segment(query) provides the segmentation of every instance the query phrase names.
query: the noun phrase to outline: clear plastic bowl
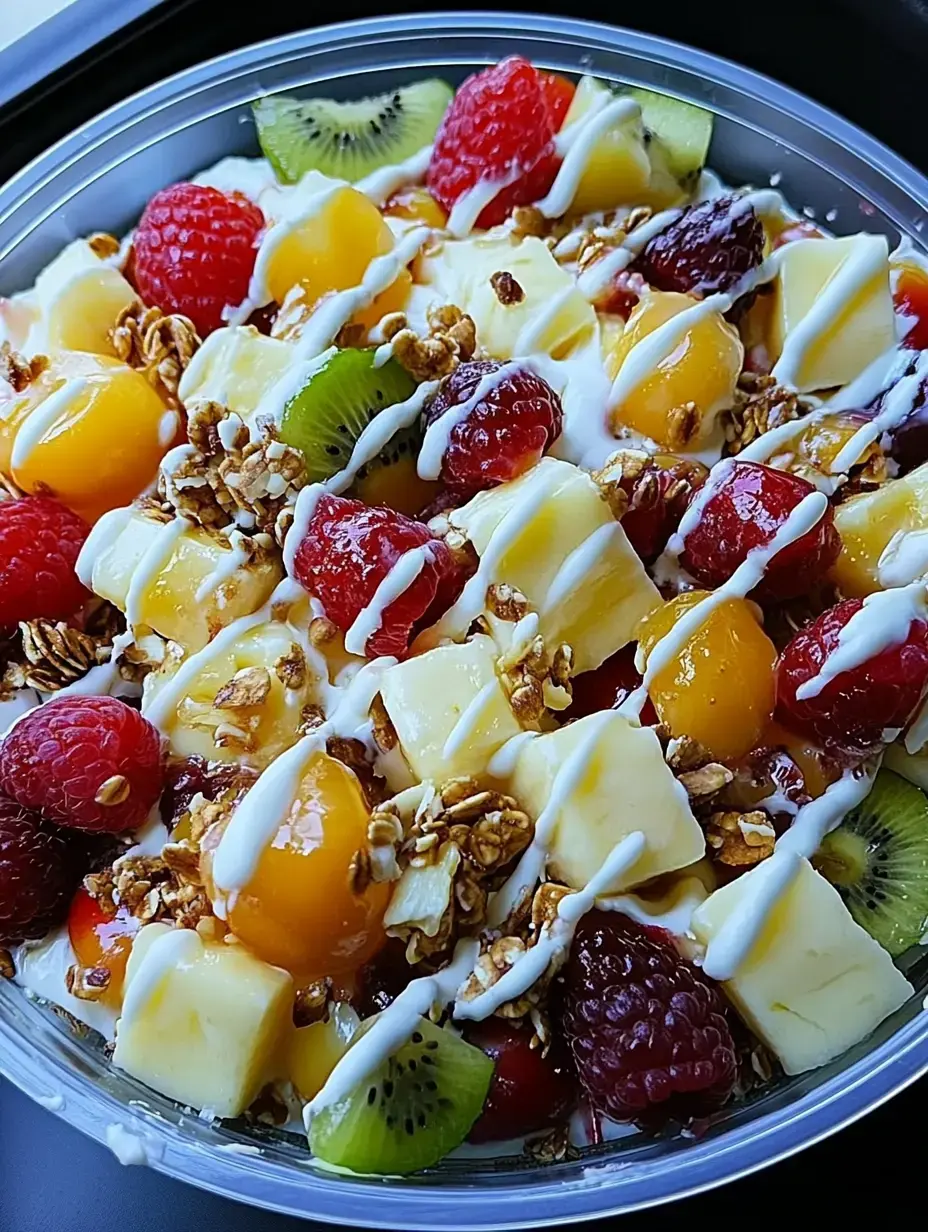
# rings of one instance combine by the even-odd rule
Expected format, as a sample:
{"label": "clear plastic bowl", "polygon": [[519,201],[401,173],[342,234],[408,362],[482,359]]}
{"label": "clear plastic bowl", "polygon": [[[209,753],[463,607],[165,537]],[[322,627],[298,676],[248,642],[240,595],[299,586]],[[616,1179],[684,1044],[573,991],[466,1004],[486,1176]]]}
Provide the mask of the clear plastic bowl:
{"label": "clear plastic bowl", "polygon": [[[828,219],[838,233],[864,228],[918,241],[928,203],[928,181],[873,138],[818,105],[764,77],[696,50],[620,29],[549,17],[451,13],[388,18],[340,25],[273,40],[199,66],[129,99],[65,139],[0,190],[0,294],[24,287],[69,239],[97,230],[121,231],[132,223],[153,191],[231,153],[256,153],[246,105],[262,93],[304,87],[350,97],[433,73],[454,79],[514,51],[546,68],[639,83],[697,102],[718,114],[711,163],[727,180],[765,185],[774,172],[789,200]],[[791,1154],[833,1132],[890,1097],[928,1069],[928,1017],[921,1006],[928,975],[928,955],[908,964],[918,994],[866,1041],[830,1066],[788,1082],[729,1113],[701,1139],[651,1140],[635,1135],[589,1150],[581,1160],[541,1168],[522,1160],[451,1160],[428,1174],[406,1179],[365,1179],[327,1173],[310,1160],[298,1138],[262,1130],[261,1157],[240,1151],[252,1138],[234,1127],[210,1125],[108,1066],[99,1039],[75,1036],[57,1016],[0,980],[0,1072],[98,1141],[116,1123],[142,1138],[152,1165],[175,1177],[257,1206],[342,1224],[413,1229],[502,1228],[574,1221],[627,1211],[716,1186]]]}

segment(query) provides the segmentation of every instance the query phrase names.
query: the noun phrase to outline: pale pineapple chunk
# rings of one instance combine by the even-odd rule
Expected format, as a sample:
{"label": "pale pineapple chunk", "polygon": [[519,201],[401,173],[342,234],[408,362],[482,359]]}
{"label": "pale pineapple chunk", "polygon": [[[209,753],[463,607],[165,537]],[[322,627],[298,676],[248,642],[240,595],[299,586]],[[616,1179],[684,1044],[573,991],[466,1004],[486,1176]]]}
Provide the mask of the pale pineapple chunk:
{"label": "pale pineapple chunk", "polygon": [[888,246],[885,237],[865,233],[838,239],[811,239],[792,242],[781,249],[779,275],[775,284],[775,304],[771,321],[770,352],[774,358],[781,356],[793,333],[827,293],[833,280],[854,262],[872,263],[874,271],[849,302],[839,297],[825,327],[802,357],[797,370],[784,375],[802,392],[845,385],[859,375],[871,362],[895,344],[895,320],[889,280]]}
{"label": "pale pineapple chunk", "polygon": [[[171,657],[145,680],[144,712],[154,709],[174,755],[238,763],[261,770],[299,739],[303,706],[318,701],[325,668],[324,661],[309,660],[290,625],[274,620],[257,622],[237,635],[231,628],[197,655],[198,670],[178,689],[174,678],[178,670],[191,670]],[[302,665],[302,671],[289,678],[297,687],[288,687],[281,678],[289,673],[277,669],[282,660]]]}
{"label": "pale pineapple chunk", "polygon": [[293,348],[291,344],[263,335],[253,326],[236,326],[216,330],[206,339],[183,374],[178,395],[188,409],[193,403],[213,401],[246,419],[254,412],[263,396],[280,378],[293,360]]}
{"label": "pale pineapple chunk", "polygon": [[[754,1032],[777,1055],[786,1073],[795,1074],[823,1065],[863,1039],[911,996],[914,990],[879,944],[853,920],[837,891],[803,859],[796,876],[768,918],[761,935],[734,978],[724,984],[726,992]],[[694,914],[692,926],[698,940],[707,946],[738,907],[753,894],[762,865],[712,894]]]}
{"label": "pale pineapple chunk", "polygon": [[532,492],[544,490],[548,496],[501,555],[486,583],[507,583],[520,589],[539,616],[539,630],[550,648],[567,641],[573,649],[575,675],[595,668],[632,639],[640,620],[661,603],[660,595],[589,474],[566,462],[546,457],[528,475],[480,494],[450,516],[451,523],[466,534],[481,557],[503,518]]}
{"label": "pale pineapple chunk", "polygon": [[118,314],[137,300],[136,291],[118,269],[101,261],[85,239],[78,239],[68,245],[37,278],[34,294],[39,316],[27,343],[28,354],[69,350],[116,356],[111,334]]}
{"label": "pale pineapple chunk", "polygon": [[850,498],[835,506],[835,525],[841,536],[841,552],[831,571],[831,577],[847,597],[863,597],[880,589],[914,580],[928,571],[928,550],[925,545],[925,533],[928,529],[928,462],[906,476]]}
{"label": "pale pineapple chunk", "polygon": [[128,965],[122,1017],[118,1021],[114,1064],[163,1094],[195,1109],[209,1108],[217,1117],[240,1116],[269,1080],[281,1075],[285,1062],[284,1051],[292,1030],[293,982],[290,975],[255,958],[244,946],[204,942],[196,931],[173,929],[163,924],[150,924],[137,934]]}
{"label": "pale pineapple chunk", "polygon": [[586,768],[558,811],[549,857],[557,875],[575,889],[582,889],[600,869],[617,843],[637,830],[644,834],[648,843],[643,857],[606,892],[615,893],[699,861],[705,854],[705,838],[690,809],[686,792],[665,762],[660,743],[653,729],[636,726],[616,712],[592,715],[527,742],[520,754],[509,786],[523,808],[537,820],[548,803],[558,771],[581,746],[590,750]]}
{"label": "pale pineapple chunk", "polygon": [[456,776],[479,776],[485,773],[489,760],[502,744],[522,730],[496,673],[496,647],[491,639],[481,635],[465,643],[440,646],[388,669],[383,676],[381,696],[398,735],[400,746],[413,774],[421,781],[430,780],[439,783]]}
{"label": "pale pineapple chunk", "polygon": [[192,652],[204,647],[217,631],[239,617],[257,610],[267,599],[282,576],[282,566],[270,552],[250,561],[243,550],[192,526],[170,542],[165,539],[164,558],[153,563],[147,552],[154,550],[160,535],[170,534],[163,524],[134,510],[116,510],[96,525],[91,546],[92,567],[89,582],[94,592],[124,610],[133,580],[141,566],[146,572],[137,611],[138,622]]}
{"label": "pale pineapple chunk", "polygon": [[[574,279],[559,265],[543,241],[536,237],[526,237],[516,244],[507,234],[490,233],[473,239],[445,242],[436,256],[422,263],[422,278],[440,289],[443,301],[453,303],[473,318],[481,345],[490,356],[503,360],[531,353],[545,353],[557,359],[569,354],[577,345],[589,341],[596,332],[596,313],[576,286]],[[502,305],[489,279],[497,272],[509,272],[523,290],[523,299],[518,303]]]}
{"label": "pale pineapple chunk", "polygon": [[[612,209],[623,204],[640,204],[646,200],[651,180],[651,165],[645,143],[644,128],[640,114],[615,124],[598,139],[587,160],[572,201],[571,213],[580,214]],[[616,97],[606,85],[590,76],[584,76],[579,81],[562,127],[564,133],[589,113],[594,106],[601,108],[613,101]]]}

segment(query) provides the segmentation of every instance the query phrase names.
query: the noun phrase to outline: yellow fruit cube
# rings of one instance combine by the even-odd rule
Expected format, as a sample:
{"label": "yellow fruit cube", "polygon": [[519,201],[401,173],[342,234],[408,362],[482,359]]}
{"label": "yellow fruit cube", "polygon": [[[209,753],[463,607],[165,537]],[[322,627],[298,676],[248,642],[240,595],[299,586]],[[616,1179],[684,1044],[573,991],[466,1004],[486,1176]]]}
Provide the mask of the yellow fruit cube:
{"label": "yellow fruit cube", "polygon": [[331,1007],[328,1019],[294,1029],[287,1050],[286,1074],[302,1100],[309,1102],[321,1090],[335,1066],[347,1050],[349,1044],[360,1023],[357,1013],[346,1003],[340,1002]]}
{"label": "yellow fruit cube", "polygon": [[251,325],[217,329],[204,342],[183,374],[178,395],[188,410],[196,403],[213,401],[246,419],[254,412],[264,394],[276,383],[293,360],[293,348],[291,344],[263,335]]}
{"label": "yellow fruit cube", "polygon": [[[640,204],[645,200],[651,180],[651,165],[644,139],[644,128],[640,114],[619,122],[601,136],[594,146],[580,179],[571,206],[571,213],[582,214],[612,209],[623,204]],[[601,108],[614,100],[615,96],[604,84],[589,76],[580,78],[561,130],[567,132],[594,108]]]}
{"label": "yellow fruit cube", "polygon": [[294,987],[290,975],[255,958],[241,945],[204,942],[196,931],[153,924],[142,929],[136,937],[128,965],[122,1015],[118,1023],[114,1064],[168,1097],[197,1109],[210,1109],[217,1117],[237,1117],[251,1104],[266,1083],[284,1073],[285,1049],[292,1027]]}
{"label": "yellow fruit cube", "polygon": [[496,647],[491,639],[480,635],[465,643],[440,646],[388,669],[382,678],[381,697],[398,735],[400,747],[413,773],[419,780],[440,783],[457,776],[482,776],[490,759],[503,743],[522,730],[496,673]]}
{"label": "yellow fruit cube", "polygon": [[615,712],[588,716],[553,732],[545,733],[526,743],[518,758],[509,788],[536,821],[550,800],[559,773],[569,757],[584,747],[587,751],[586,766],[558,810],[549,859],[557,875],[575,889],[582,889],[602,866],[616,844],[637,830],[648,840],[644,856],[608,890],[615,893],[694,863],[705,855],[705,838],[689,807],[688,796],[667,765],[654,730],[637,726]]}
{"label": "yellow fruit cube", "polygon": [[[776,1054],[788,1075],[819,1067],[859,1042],[908,999],[914,990],[879,944],[854,921],[835,888],[803,859],[797,874],[766,921],[762,934],[733,978],[725,983],[725,990],[754,1032]],[[692,926],[698,940],[707,947],[736,910],[755,893],[757,878],[764,875],[763,863],[712,894],[694,914]]]}
{"label": "yellow fruit cube", "polygon": [[[846,385],[895,343],[895,320],[889,280],[888,245],[884,236],[860,234],[838,239],[812,239],[790,242],[780,250],[769,344],[770,354],[778,360],[774,373],[804,392]],[[813,311],[821,311],[825,307],[823,326],[806,339],[804,325]],[[803,345],[795,350],[797,338]]]}
{"label": "yellow fruit cube", "polygon": [[928,462],[901,478],[868,492],[861,493],[835,506],[835,525],[841,536],[841,552],[831,571],[832,578],[847,597],[863,597],[880,589],[914,580],[928,572],[928,545],[924,534],[928,531]]}

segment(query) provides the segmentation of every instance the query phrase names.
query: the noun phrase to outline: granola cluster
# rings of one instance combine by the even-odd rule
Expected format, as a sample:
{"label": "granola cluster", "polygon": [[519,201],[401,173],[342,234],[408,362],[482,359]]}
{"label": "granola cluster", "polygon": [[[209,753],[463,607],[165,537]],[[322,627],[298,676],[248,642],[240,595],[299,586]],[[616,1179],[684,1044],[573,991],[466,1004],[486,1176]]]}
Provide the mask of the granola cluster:
{"label": "granola cluster", "polygon": [[[692,499],[694,493],[705,481],[708,471],[702,463],[691,459],[677,459],[664,471],[647,452],[636,449],[621,449],[612,454],[603,467],[594,473],[592,477],[615,517],[620,521],[628,512],[650,512],[660,505],[665,509],[668,523],[679,521]],[[670,475],[670,483],[666,481],[665,475]]]}
{"label": "granola cluster", "polygon": [[124,623],[118,611],[108,603],[101,602],[87,615],[82,628],[71,627],[64,621],[53,621],[42,618],[20,623],[17,630],[5,639],[0,652],[6,665],[0,680],[0,699],[11,697],[16,690],[29,687],[50,694],[80,679],[94,667],[110,661],[114,637],[121,631]]}
{"label": "granola cluster", "polygon": [[0,343],[0,382],[6,382],[15,393],[21,393],[40,377],[49,364],[48,358],[43,355],[38,355],[29,360],[19,353],[13,350],[9,342],[4,341]]}
{"label": "granola cluster", "polygon": [[260,438],[252,441],[239,416],[212,401],[191,410],[188,427],[192,445],[169,471],[161,470],[161,493],[175,511],[209,530],[219,530],[235,522],[242,528],[282,537],[282,526],[288,526],[297,494],[306,482],[305,461],[302,452],[280,441],[276,425],[265,418],[258,423]]}
{"label": "granola cluster", "polygon": [[[574,652],[568,643],[562,643],[550,651],[540,633],[525,639],[518,638],[514,629],[513,643],[499,660],[500,675],[514,712],[522,724],[531,726],[539,723],[546,711],[563,712],[572,703],[571,672]],[[490,584],[486,598],[487,611],[500,622],[516,625],[528,612],[528,600],[518,589],[505,584]]]}
{"label": "granola cluster", "polygon": [[475,323],[472,318],[453,305],[431,306],[427,313],[428,333],[420,336],[410,326],[404,312],[389,314],[381,323],[381,332],[385,342],[390,343],[393,356],[417,382],[436,380],[450,373],[459,363],[468,361],[474,357],[477,348]]}
{"label": "granola cluster", "polygon": [[178,387],[183,374],[201,343],[193,323],[186,317],[178,314],[164,315],[158,307],[146,307],[137,301],[120,312],[111,334],[113,345],[117,355],[123,362],[142,372],[170,406],[179,408]]}

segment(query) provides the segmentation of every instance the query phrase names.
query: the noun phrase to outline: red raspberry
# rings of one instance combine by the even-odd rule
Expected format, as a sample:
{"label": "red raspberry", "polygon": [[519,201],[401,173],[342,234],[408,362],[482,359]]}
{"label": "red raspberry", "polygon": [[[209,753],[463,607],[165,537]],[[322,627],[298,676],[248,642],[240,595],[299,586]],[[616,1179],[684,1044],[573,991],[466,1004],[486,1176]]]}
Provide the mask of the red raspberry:
{"label": "red raspberry", "polygon": [[468,78],[460,87],[445,114],[435,139],[426,183],[431,193],[449,212],[465,193],[480,182],[505,180],[516,171],[519,178],[498,193],[479,215],[478,225],[487,228],[504,221],[515,206],[531,203],[545,196],[556,175],[558,163],[553,141],[557,127],[550,104],[551,88],[533,66],[521,57],[513,56]]}
{"label": "red raspberry", "polygon": [[519,1138],[563,1122],[576,1102],[577,1088],[569,1057],[561,1042],[554,1041],[545,1056],[539,1047],[531,1047],[535,1029],[525,1024],[495,1017],[478,1022],[468,1023],[462,1032],[467,1042],[481,1049],[495,1062],[495,1068],[482,1113],[471,1129],[467,1141],[478,1143]]}
{"label": "red raspberry", "polygon": [[67,916],[71,894],[77,879],[74,860],[66,836],[38,814],[23,808],[13,800],[0,795],[0,944],[7,945],[40,938]]}
{"label": "red raspberry", "polygon": [[[715,588],[725,582],[753,549],[766,545],[803,499],[815,490],[810,483],[799,477],[757,463],[733,460],[705,505],[697,525],[687,534],[681,564],[699,584]],[[752,593],[758,600],[785,600],[808,592],[833,564],[840,551],[840,537],[834,525],[833,511],[829,507],[819,523],[794,543],[780,551],[768,567],[763,581]]]}
{"label": "red raspberry", "polygon": [[699,489],[703,487],[708,475],[708,469],[699,462],[681,459],[671,455],[657,455],[650,457],[638,451],[628,451],[614,458],[606,469],[610,481],[613,474],[619,475],[618,484],[628,498],[628,506],[621,519],[623,529],[635,551],[646,564],[652,564],[664,549],[670,536],[675,532],[683,515]]}
{"label": "red raspberry", "polygon": [[[49,701],[19,720],[0,745],[0,788],[24,807],[39,809],[51,822],[81,830],[120,833],[140,826],[161,794],[162,781],[161,740],[157,730],[133,708],[117,698],[73,695]],[[114,802],[107,804],[96,800],[105,784],[105,792]],[[117,777],[125,781],[109,783]]]}
{"label": "red raspberry", "polygon": [[207,761],[197,756],[186,758],[169,758],[164,767],[164,783],[161,798],[160,812],[169,827],[173,827],[190,808],[191,803],[196,794],[202,794],[208,801],[214,801],[229,792],[234,792],[236,801],[246,793],[257,779],[258,773],[244,764]]}
{"label": "red raspberry", "polygon": [[368,638],[365,649],[367,657],[405,654],[415,633],[433,623],[455,601],[463,582],[460,570],[445,543],[434,537],[426,525],[387,508],[367,506],[356,500],[325,494],[318,501],[306,535],[295,553],[294,572],[298,581],[322,603],[327,618],[346,633],[364,608],[370,604],[378,587],[400,558],[414,548],[428,546],[424,567],[401,595],[386,606],[380,628]]}
{"label": "red raspberry", "polygon": [[674,222],[649,241],[633,266],[654,287],[663,291],[694,293],[702,296],[730,290],[743,276],[760,264],[763,258],[764,229],[752,207],[740,205],[736,197],[722,196],[690,207]]}
{"label": "red raspberry", "polygon": [[575,84],[566,78],[556,74],[539,71],[538,75],[548,106],[555,132],[559,131],[562,126],[574,96],[576,89]]}
{"label": "red raspberry", "polygon": [[800,686],[817,675],[831,652],[838,646],[840,632],[864,604],[861,599],[850,599],[836,605],[796,634],[783,651],[777,664],[777,716],[788,728],[809,734],[825,743],[862,751],[882,742],[885,729],[903,729],[912,718],[928,687],[928,623],[919,619],[911,622],[905,642],[889,647],[857,667],[836,676],[816,696],[800,700],[795,696]]}
{"label": "red raspberry", "polygon": [[202,337],[223,325],[222,312],[225,307],[236,307],[245,300],[255,263],[258,238],[266,222],[260,209],[240,194],[228,195],[213,188],[181,182],[157,192],[147,205],[133,237],[134,283],[143,301],[168,313],[179,313],[189,317]]}
{"label": "red raspberry", "polygon": [[560,398],[544,380],[528,369],[484,360],[461,364],[445,377],[425,411],[424,422],[427,429],[446,413],[453,412],[473,398],[481,381],[506,366],[507,372],[451,430],[449,442],[443,455],[440,477],[447,487],[462,495],[470,495],[513,479],[533,467],[560,435],[563,419]]}
{"label": "red raspberry", "polygon": [[[572,681],[572,702],[565,716],[570,720],[580,718],[605,710],[618,708],[621,704],[642,682],[642,678],[635,665],[635,644],[629,644],[614,654],[596,669],[581,674]],[[641,712],[641,722],[645,727],[658,724],[658,718],[649,698]]]}
{"label": "red raspberry", "polygon": [[727,1099],[736,1080],[736,1049],[721,993],[701,972],[679,955],[667,933],[644,927],[620,914],[594,910],[580,921],[563,978],[562,1026],[582,1084],[594,1108],[615,1120],[685,1120],[709,1112]]}
{"label": "red raspberry", "polygon": [[74,572],[74,565],[90,529],[83,519],[56,500],[44,497],[27,496],[19,499],[0,502],[0,629],[15,627],[17,622],[42,617],[55,620],[70,617],[89,596]]}

